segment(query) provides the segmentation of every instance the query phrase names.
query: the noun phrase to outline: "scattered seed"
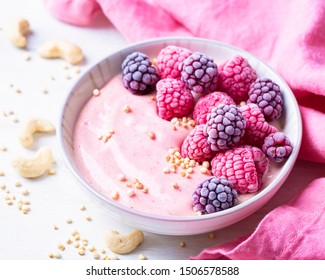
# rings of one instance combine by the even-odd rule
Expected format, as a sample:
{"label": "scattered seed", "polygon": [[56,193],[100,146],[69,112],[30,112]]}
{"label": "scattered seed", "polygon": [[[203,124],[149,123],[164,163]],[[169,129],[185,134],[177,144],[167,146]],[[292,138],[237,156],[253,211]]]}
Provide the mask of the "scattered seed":
{"label": "scattered seed", "polygon": [[79,249],[78,254],[81,256],[85,255],[85,251],[84,250],[80,250]]}
{"label": "scattered seed", "polygon": [[81,211],[85,211],[86,209],[85,205],[81,205],[80,208]]}
{"label": "scattered seed", "polygon": [[71,76],[67,73],[65,73],[64,77],[69,80],[71,79]]}
{"label": "scattered seed", "polygon": [[65,63],[63,63],[62,66],[63,69],[65,70],[69,69],[69,64]]}
{"label": "scattered seed", "polygon": [[41,93],[46,94],[48,93],[48,90],[44,87],[43,87],[40,89]]}
{"label": "scattered seed", "polygon": [[214,239],[216,236],[215,232],[210,232],[208,235],[208,236],[210,239]]}
{"label": "scattered seed", "polygon": [[13,202],[10,200],[6,200],[7,205],[11,206],[12,204],[13,206]]}
{"label": "scattered seed", "polygon": [[106,250],[103,248],[101,248],[100,251],[103,255],[104,254],[106,253]]}
{"label": "scattered seed", "polygon": [[123,107],[123,111],[127,113],[131,112],[131,109],[129,105],[127,105]]}
{"label": "scattered seed", "polygon": [[17,181],[13,184],[17,187],[21,187],[22,185],[20,181]]}
{"label": "scattered seed", "polygon": [[103,260],[111,260],[111,258],[106,255],[104,255],[103,258]]}
{"label": "scattered seed", "polygon": [[24,203],[22,204],[26,205],[30,205],[30,201],[27,200],[22,202]]}
{"label": "scattered seed", "polygon": [[71,244],[73,243],[71,239],[69,238],[66,239],[66,244],[70,245]]}
{"label": "scattered seed", "polygon": [[59,250],[64,251],[65,250],[65,246],[59,243],[57,247],[58,247]]}
{"label": "scattered seed", "polygon": [[0,176],[4,176],[5,175],[3,171],[0,170]]}
{"label": "scattered seed", "polygon": [[110,260],[119,260],[118,256],[115,255],[115,256],[110,257]]}
{"label": "scattered seed", "polygon": [[24,190],[20,193],[23,193],[21,194],[25,196],[29,195],[29,191],[28,190]]}
{"label": "scattered seed", "polygon": [[28,207],[23,207],[22,210],[23,214],[27,214],[30,210],[30,208]]}
{"label": "scattered seed", "polygon": [[132,184],[130,182],[126,182],[125,186],[126,184],[126,187],[130,187],[128,188],[132,187]]}
{"label": "scattered seed", "polygon": [[93,90],[93,95],[95,96],[99,96],[100,94],[100,90],[96,89]]}
{"label": "scattered seed", "polygon": [[19,122],[19,119],[17,117],[13,117],[12,120],[12,122],[17,123]]}
{"label": "scattered seed", "polygon": [[93,253],[93,258],[95,259],[99,259],[99,255],[95,250]]}
{"label": "scattered seed", "polygon": [[31,55],[28,53],[27,53],[23,55],[23,59],[26,61],[30,61],[31,59]]}
{"label": "scattered seed", "polygon": [[144,254],[140,254],[138,257],[139,260],[147,260],[147,258]]}
{"label": "scattered seed", "polygon": [[16,87],[15,90],[16,93],[19,94],[22,92],[20,88]]}
{"label": "scattered seed", "polygon": [[145,187],[146,188],[144,188],[140,190],[144,193],[148,193],[149,191],[149,189]]}
{"label": "scattered seed", "polygon": [[119,198],[119,193],[117,191],[113,191],[111,195],[111,198],[114,200],[118,200]]}
{"label": "scattered seed", "polygon": [[89,216],[87,216],[84,218],[88,221],[92,221],[92,218]]}
{"label": "scattered seed", "polygon": [[78,235],[78,231],[76,230],[74,231],[73,231],[71,235],[74,236]]}
{"label": "scattered seed", "polygon": [[182,240],[179,244],[180,247],[183,248],[186,246],[185,242],[183,241]]}
{"label": "scattered seed", "polygon": [[49,79],[53,81],[55,80],[55,77],[52,75],[51,76],[50,74]]}
{"label": "scattered seed", "polygon": [[72,222],[73,222],[71,218],[67,218],[66,221],[67,224],[72,224]]}
{"label": "scattered seed", "polygon": [[0,146],[0,151],[4,151],[3,152],[7,151],[7,147],[5,146]]}
{"label": "scattered seed", "polygon": [[153,140],[157,139],[156,138],[156,136],[154,132],[149,132],[149,138]]}
{"label": "scattered seed", "polygon": [[76,66],[73,68],[75,73],[78,74],[82,71],[81,70],[80,67]]}
{"label": "scattered seed", "polygon": [[156,98],[155,96],[151,96],[150,98],[153,102],[154,100],[155,102]]}
{"label": "scattered seed", "polygon": [[48,170],[48,174],[51,175],[55,175],[56,174],[56,170],[53,168],[52,168]]}
{"label": "scattered seed", "polygon": [[49,253],[48,256],[50,258],[54,258],[54,254],[53,253]]}
{"label": "scattered seed", "polygon": [[60,253],[59,252],[55,252],[57,253],[54,253],[53,257],[57,259],[60,259],[62,257]]}
{"label": "scattered seed", "polygon": [[87,249],[91,252],[94,252],[96,250],[94,246],[92,246]]}
{"label": "scattered seed", "polygon": [[120,182],[126,181],[126,176],[123,174],[119,174],[117,177],[119,181],[122,181]]}
{"label": "scattered seed", "polygon": [[208,173],[208,169],[206,167],[202,167],[201,166],[200,171],[202,174],[207,174]]}
{"label": "scattered seed", "polygon": [[202,164],[203,167],[208,168],[210,167],[210,163],[208,161],[204,161]]}
{"label": "scattered seed", "polygon": [[5,190],[6,189],[6,185],[2,183],[0,185],[0,189]]}
{"label": "scattered seed", "polygon": [[179,186],[177,182],[174,182],[172,185],[174,189],[179,189]]}
{"label": "scattered seed", "polygon": [[77,233],[74,237],[75,242],[76,241],[79,241],[80,239],[80,235],[78,234]]}
{"label": "scattered seed", "polygon": [[131,197],[135,196],[135,191],[133,189],[129,189],[127,192],[127,194],[130,198]]}

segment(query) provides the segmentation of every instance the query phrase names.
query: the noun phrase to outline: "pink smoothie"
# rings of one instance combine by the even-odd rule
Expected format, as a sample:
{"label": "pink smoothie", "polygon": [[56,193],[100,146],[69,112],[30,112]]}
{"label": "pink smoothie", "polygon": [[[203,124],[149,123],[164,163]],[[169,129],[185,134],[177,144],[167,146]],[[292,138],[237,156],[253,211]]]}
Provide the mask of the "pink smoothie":
{"label": "pink smoothie", "polygon": [[[195,167],[189,179],[180,175],[182,170],[179,166],[176,173],[165,174],[164,169],[169,168],[171,164],[166,161],[166,156],[170,148],[180,148],[182,141],[190,133],[190,128],[177,127],[177,131],[173,129],[174,125],[169,121],[158,118],[156,110],[156,103],[152,98],[155,94],[143,96],[133,95],[123,87],[120,74],[114,78],[101,90],[99,96],[92,96],[81,112],[74,131],[74,148],[76,160],[79,170],[91,186],[101,193],[109,198],[117,191],[118,195],[116,201],[128,207],[142,211],[159,215],[188,216],[196,215],[192,208],[191,201],[191,196],[197,185],[205,179],[211,176],[210,174],[202,174],[199,167]],[[106,143],[97,137],[106,135],[113,131]],[[132,182],[136,178],[144,187],[140,190]],[[254,194],[240,196],[241,202]],[[127,181],[121,181],[119,175],[125,175]],[[123,111],[126,106],[130,108],[130,112]],[[153,140],[149,135],[152,131],[155,136]],[[177,183],[178,189],[172,186]],[[145,188],[149,192],[143,192]]]}

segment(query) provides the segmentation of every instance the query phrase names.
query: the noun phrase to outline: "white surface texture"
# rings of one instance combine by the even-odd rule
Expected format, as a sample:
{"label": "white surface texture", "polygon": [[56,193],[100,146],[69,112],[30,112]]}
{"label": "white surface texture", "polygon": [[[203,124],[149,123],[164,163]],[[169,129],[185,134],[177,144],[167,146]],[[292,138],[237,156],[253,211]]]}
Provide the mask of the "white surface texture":
{"label": "white surface texture", "polygon": [[[29,20],[32,32],[29,36],[28,48],[22,50],[11,45],[1,29],[0,34],[0,146],[6,146],[8,151],[0,151],[0,169],[5,175],[0,177],[0,184],[6,184],[6,190],[0,189],[0,259],[47,259],[50,252],[60,252],[63,259],[93,259],[92,255],[88,250],[84,256],[80,256],[77,249],[72,245],[66,245],[65,242],[74,230],[79,231],[81,238],[87,239],[90,246],[94,245],[97,249],[105,248],[107,256],[115,256],[105,245],[105,231],[112,229],[125,233],[133,229],[115,221],[89,197],[66,167],[59,152],[57,139],[54,134],[35,138],[35,142],[30,149],[22,148],[17,137],[19,126],[29,118],[45,118],[57,123],[58,113],[69,88],[80,74],[76,74],[73,67],[64,70],[65,63],[60,60],[46,60],[39,57],[36,51],[41,44],[49,40],[65,39],[81,46],[86,56],[86,62],[80,66],[82,72],[109,54],[127,45],[127,43],[119,33],[103,16],[99,16],[91,27],[83,28],[67,25],[51,17],[44,7],[40,0],[14,0],[8,1],[0,0],[0,27],[2,28],[13,19],[23,17]],[[144,254],[149,259],[186,259],[190,256],[198,254],[202,249],[239,237],[253,231],[263,217],[276,206],[285,203],[312,180],[324,174],[325,166],[306,162],[298,161],[287,181],[273,199],[258,211],[246,219],[227,228],[217,231],[215,239],[210,239],[207,234],[192,236],[162,236],[145,232],[145,240],[137,250],[127,255],[119,256],[120,259],[137,259],[140,254]],[[11,165],[12,160],[18,155],[32,157],[40,146],[48,146],[52,148],[56,161],[56,175],[47,175],[31,180],[21,178]],[[17,207],[17,199],[29,200],[31,211],[25,216]],[[10,207],[6,204],[5,196],[17,196]],[[62,252],[56,247],[60,242],[67,248]],[[23,59],[27,53],[31,56],[30,62]],[[28,196],[21,195],[24,189],[30,191]],[[183,249],[179,245],[179,241],[184,241],[186,245]],[[84,212],[79,209],[82,204],[87,208]],[[68,217],[74,221],[70,224],[65,222]],[[6,116],[2,113],[11,111],[12,115]],[[84,216],[90,216],[93,221],[87,221]],[[21,182],[21,187],[14,186],[17,181]],[[41,93],[44,86],[49,93]],[[70,75],[72,79],[65,79],[66,74]],[[16,93],[16,88],[20,88],[21,93]],[[54,224],[58,226],[57,230],[52,229]],[[50,80],[51,75],[56,80]],[[101,257],[106,254],[100,253]]]}

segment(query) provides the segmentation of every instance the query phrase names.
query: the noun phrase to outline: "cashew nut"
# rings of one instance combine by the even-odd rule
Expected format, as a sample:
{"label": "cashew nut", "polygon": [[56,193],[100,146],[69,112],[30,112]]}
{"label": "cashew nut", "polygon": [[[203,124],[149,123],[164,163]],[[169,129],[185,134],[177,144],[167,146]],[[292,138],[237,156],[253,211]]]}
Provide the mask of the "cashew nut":
{"label": "cashew nut", "polygon": [[55,131],[55,127],[50,121],[43,119],[31,119],[25,123],[24,124],[19,134],[19,140],[23,147],[29,147],[33,142],[33,134],[37,132],[51,132]]}
{"label": "cashew nut", "polygon": [[54,159],[50,148],[44,148],[44,147],[39,149],[35,157],[30,159],[27,159],[20,156],[12,162],[12,166],[17,169],[19,173],[22,177],[29,178],[35,178],[40,176],[50,169],[51,165],[54,163]]}
{"label": "cashew nut", "polygon": [[30,27],[29,23],[26,19],[22,18],[19,19],[11,23],[6,27],[5,28],[5,32],[9,38],[12,43],[16,46],[20,48],[24,48],[27,44],[27,39],[24,35],[30,31]]}
{"label": "cashew nut", "polygon": [[84,56],[82,51],[81,48],[76,45],[69,42],[63,41],[52,41],[44,44],[40,47],[39,46],[38,52],[41,57],[46,58],[60,58],[65,60],[69,63],[72,64],[76,64],[80,62],[83,58]]}
{"label": "cashew nut", "polygon": [[144,240],[144,236],[143,232],[139,230],[135,230],[128,234],[123,235],[118,232],[114,230],[107,232],[107,235],[106,242],[109,249],[113,252],[119,254],[127,254],[135,250]]}

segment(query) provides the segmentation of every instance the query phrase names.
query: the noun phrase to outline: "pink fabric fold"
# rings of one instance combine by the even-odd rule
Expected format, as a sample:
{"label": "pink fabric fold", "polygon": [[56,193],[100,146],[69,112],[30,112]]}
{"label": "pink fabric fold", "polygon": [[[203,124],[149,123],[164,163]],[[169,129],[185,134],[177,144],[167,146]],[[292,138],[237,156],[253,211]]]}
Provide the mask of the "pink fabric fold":
{"label": "pink fabric fold", "polygon": [[[221,1],[207,0],[203,1],[187,0],[44,0],[47,7],[54,16],[67,23],[84,26],[89,25],[98,13],[103,13],[112,24],[131,42],[157,37],[172,36],[194,36],[217,40],[237,46],[250,52],[263,60],[276,70],[286,81],[292,89],[298,101],[303,121],[303,140],[299,158],[325,164],[325,88],[324,78],[325,70],[325,1],[321,0],[271,0],[237,0]],[[292,204],[279,207],[266,216],[254,232],[249,236],[233,242],[204,250],[197,258],[228,258],[247,259],[254,258],[281,259],[285,258],[296,259],[325,258],[318,248],[325,249],[318,236],[324,237],[324,218],[319,209],[324,209],[324,193],[324,179],[319,179],[308,186]],[[317,191],[317,196],[312,196],[313,191]],[[279,231],[273,230],[275,225]]]}
{"label": "pink fabric fold", "polygon": [[191,259],[255,259],[294,259],[298,260],[307,259],[311,260],[316,259],[325,259],[325,191],[324,193],[325,178],[315,180],[299,195],[287,205],[280,206],[266,215],[252,234],[232,242],[209,248],[203,251],[197,256]]}

